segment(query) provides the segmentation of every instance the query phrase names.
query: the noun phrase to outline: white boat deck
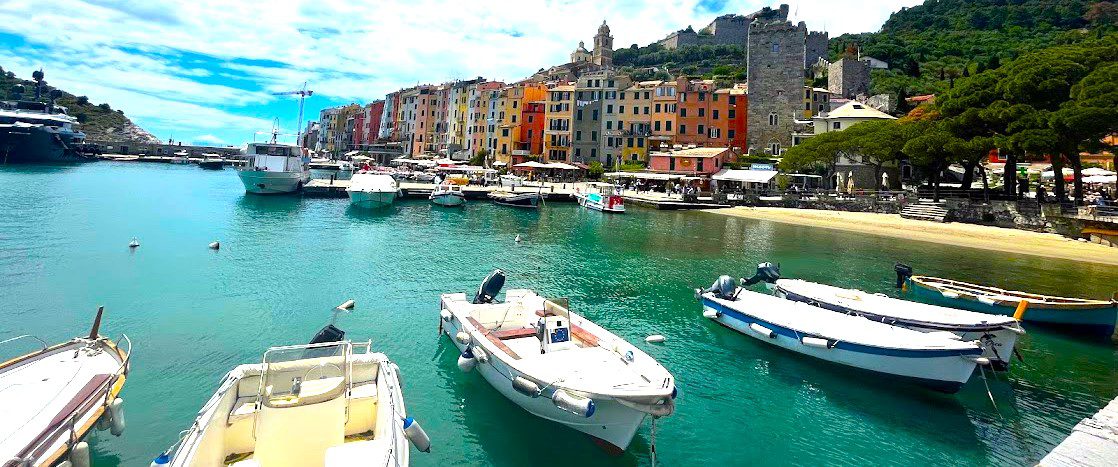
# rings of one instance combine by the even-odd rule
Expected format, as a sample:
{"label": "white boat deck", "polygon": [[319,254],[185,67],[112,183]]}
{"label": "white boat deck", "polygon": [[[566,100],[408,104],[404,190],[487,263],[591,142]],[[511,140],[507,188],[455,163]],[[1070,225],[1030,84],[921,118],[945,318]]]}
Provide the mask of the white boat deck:
{"label": "white boat deck", "polygon": [[115,375],[122,364],[116,355],[105,351],[103,347],[85,348],[75,351],[75,347],[67,346],[24,364],[18,364],[5,371],[0,372],[0,427],[0,456],[6,459],[15,456],[26,446],[33,441],[58,418],[68,418],[72,409],[67,407],[92,381],[105,379],[104,375]]}

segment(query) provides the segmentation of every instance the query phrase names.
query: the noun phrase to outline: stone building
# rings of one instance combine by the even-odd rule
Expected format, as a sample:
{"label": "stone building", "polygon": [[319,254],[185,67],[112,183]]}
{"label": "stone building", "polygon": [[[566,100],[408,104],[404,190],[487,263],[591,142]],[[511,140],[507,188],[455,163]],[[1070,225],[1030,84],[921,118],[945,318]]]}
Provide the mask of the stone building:
{"label": "stone building", "polygon": [[828,90],[836,96],[851,99],[859,95],[868,95],[870,83],[870,65],[866,62],[847,57],[832,63],[828,66]]}
{"label": "stone building", "polygon": [[829,34],[826,32],[820,32],[812,31],[807,34],[805,49],[805,69],[810,69],[821,59],[826,60],[829,56],[828,50],[829,46]]}
{"label": "stone building", "polygon": [[657,43],[666,49],[675,49],[686,46],[705,45],[741,45],[746,42],[751,22],[757,19],[764,21],[786,21],[789,13],[789,8],[788,4],[781,4],[777,10],[767,7],[747,15],[728,14],[717,17],[705,27],[697,31],[690,27],[672,33]]}
{"label": "stone building", "polygon": [[747,43],[748,89],[749,100],[748,117],[748,144],[750,153],[778,156],[792,144],[792,134],[796,118],[803,113],[805,46],[807,31],[806,24],[802,22],[796,25],[786,21],[767,22],[755,20],[751,25]]}
{"label": "stone building", "polygon": [[619,93],[630,87],[631,81],[626,75],[620,75],[608,69],[581,75],[575,85],[574,112],[572,122],[572,131],[571,162],[586,164],[597,161],[610,168],[622,157],[623,142],[622,135],[623,125],[620,118],[621,104]]}
{"label": "stone building", "polygon": [[598,29],[597,33],[594,38],[594,49],[592,53],[592,63],[598,67],[603,67],[605,68],[612,67],[613,51],[613,38],[610,34],[610,29],[604,20],[602,24]]}

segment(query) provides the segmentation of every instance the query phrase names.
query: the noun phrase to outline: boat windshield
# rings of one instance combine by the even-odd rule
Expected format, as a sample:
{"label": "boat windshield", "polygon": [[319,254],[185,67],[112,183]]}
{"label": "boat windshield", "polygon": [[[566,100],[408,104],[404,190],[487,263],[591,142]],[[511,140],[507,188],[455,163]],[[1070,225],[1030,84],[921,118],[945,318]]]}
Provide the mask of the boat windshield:
{"label": "boat windshield", "polygon": [[330,343],[277,347],[271,348],[264,354],[259,392],[261,402],[267,407],[283,408],[307,405],[334,399],[345,394],[350,385],[352,371],[350,358],[353,351],[353,345],[349,342],[334,342]]}

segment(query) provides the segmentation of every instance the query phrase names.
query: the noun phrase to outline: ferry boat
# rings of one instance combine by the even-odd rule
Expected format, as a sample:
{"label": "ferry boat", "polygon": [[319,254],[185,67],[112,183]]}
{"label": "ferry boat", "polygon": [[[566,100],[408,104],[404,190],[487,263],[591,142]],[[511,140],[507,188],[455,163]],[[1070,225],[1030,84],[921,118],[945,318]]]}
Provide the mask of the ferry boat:
{"label": "ferry boat", "polygon": [[722,276],[709,288],[696,290],[696,296],[702,305],[704,317],[765,343],[825,361],[902,379],[946,393],[956,393],[967,382],[978,364],[990,364],[978,342],[962,340],[937,333],[925,333],[864,318],[835,312],[807,304],[739,288],[730,276]]}
{"label": "ferry boat", "polygon": [[627,448],[639,427],[648,416],[659,418],[673,413],[676,391],[674,377],[654,359],[621,338],[570,310],[559,301],[546,299],[527,289],[513,289],[505,293],[505,302],[495,300],[504,284],[504,273],[497,269],[485,279],[472,298],[461,292],[440,295],[440,334],[447,335],[460,352],[458,367],[465,372],[476,370],[498,392],[533,415],[579,430],[601,441],[609,451],[620,452]]}
{"label": "ferry boat", "polygon": [[273,131],[273,137],[269,143],[250,143],[247,148],[247,154],[248,162],[244,167],[238,168],[238,173],[247,193],[260,194],[282,194],[299,192],[309,180],[309,174],[306,165],[308,160],[301,156],[301,147],[276,143],[277,132]]}
{"label": "ferry boat", "polygon": [[617,194],[615,188],[612,184],[600,182],[587,183],[587,188],[585,192],[577,191],[574,195],[580,205],[589,209],[612,213],[625,213],[624,198]]}
{"label": "ferry boat", "polygon": [[155,459],[152,466],[197,467],[221,466],[250,467],[323,467],[373,465],[409,466],[409,440],[421,451],[430,451],[430,441],[414,419],[407,417],[397,365],[384,354],[371,352],[369,342],[334,341],[269,348],[264,354],[261,363],[238,365],[221,380],[216,392],[203,406],[179,442]]}
{"label": "ferry boat", "polygon": [[66,114],[65,108],[46,103],[30,101],[0,102],[0,163],[41,163],[80,162],[97,160],[83,153],[85,134],[78,130],[79,125],[76,119]]}
{"label": "ferry boat", "polygon": [[352,205],[365,209],[377,208],[391,205],[396,198],[399,190],[396,180],[391,176],[386,174],[366,173],[359,173],[352,176],[350,185],[346,190]]}
{"label": "ferry boat", "polygon": [[429,196],[430,201],[437,205],[449,207],[456,207],[463,206],[466,201],[461,185],[453,183],[448,183],[444,182],[436,187]]}
{"label": "ferry boat", "polygon": [[43,345],[41,349],[0,364],[0,438],[0,457],[6,466],[90,465],[90,448],[85,440],[94,428],[111,431],[112,435],[121,436],[125,426],[122,400],[119,396],[129,372],[131,342],[126,335],[119,340],[126,348],[99,334],[104,307],[98,309],[89,334],[51,346],[35,336],[24,335],[1,341],[0,345],[34,339]]}
{"label": "ferry boat", "polygon": [[1011,290],[942,278],[912,274],[912,268],[903,264],[898,264],[894,267],[897,274],[897,286],[912,297],[931,303],[983,313],[1014,316],[1026,322],[1033,322],[1079,330],[1098,336],[1114,338],[1118,337],[1118,294],[1110,300],[1097,300],[1051,296]]}

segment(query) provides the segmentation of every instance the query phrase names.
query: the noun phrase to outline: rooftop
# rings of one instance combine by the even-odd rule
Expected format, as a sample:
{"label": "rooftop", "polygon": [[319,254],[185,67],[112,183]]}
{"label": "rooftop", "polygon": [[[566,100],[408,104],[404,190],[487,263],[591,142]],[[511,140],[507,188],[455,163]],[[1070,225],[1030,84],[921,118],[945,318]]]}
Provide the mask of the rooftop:
{"label": "rooftop", "polygon": [[654,152],[649,155],[652,156],[688,157],[699,157],[704,158],[711,157],[715,157],[730,150],[726,147],[716,148],[703,148],[695,148],[678,150],[667,152]]}
{"label": "rooftop", "polygon": [[893,119],[897,118],[856,101],[851,101],[820,117],[823,118],[865,118],[888,119]]}

